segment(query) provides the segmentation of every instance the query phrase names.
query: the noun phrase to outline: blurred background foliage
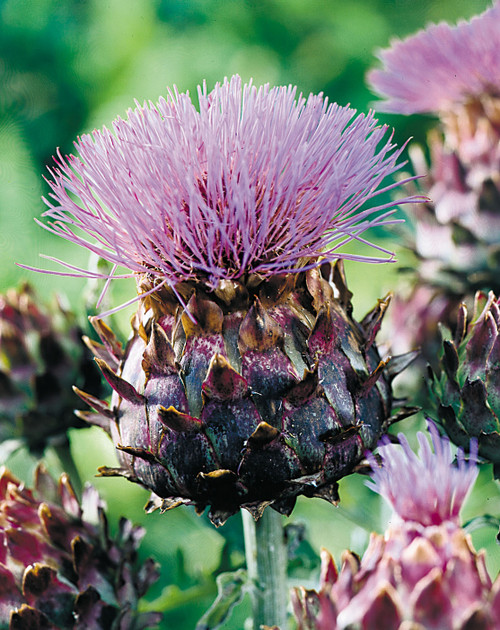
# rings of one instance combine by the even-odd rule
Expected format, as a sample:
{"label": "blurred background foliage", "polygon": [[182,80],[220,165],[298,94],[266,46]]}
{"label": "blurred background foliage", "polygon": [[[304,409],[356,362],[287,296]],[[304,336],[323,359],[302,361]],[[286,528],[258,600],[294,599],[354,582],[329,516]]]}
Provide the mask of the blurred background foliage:
{"label": "blurred background foliage", "polygon": [[[124,116],[135,100],[156,100],[172,85],[196,95],[196,86],[205,80],[209,88],[234,72],[257,83],[296,84],[303,93],[322,91],[332,100],[365,112],[375,101],[365,84],[366,69],[376,64],[375,49],[387,46],[392,37],[404,37],[432,21],[466,19],[490,6],[486,0],[95,0],[0,0],[0,293],[28,278],[44,297],[57,290],[68,295],[73,309],[84,315],[82,295],[86,289],[85,280],[31,273],[16,267],[15,262],[45,268],[41,252],[85,267],[88,255],[39,228],[34,221],[45,208],[40,198],[49,193],[43,177],[57,147],[68,153],[76,136],[110,123],[118,115]],[[162,582],[150,595],[161,598],[166,612],[164,628],[192,628],[215,597],[214,574],[244,564],[241,525],[237,516],[217,531],[189,508],[146,516],[142,511],[148,492],[119,479],[93,479],[97,466],[114,464],[113,447],[98,429],[73,431],[71,448],[82,477],[93,481],[108,503],[112,528],[121,513],[146,525],[147,533],[141,554],[155,556],[162,566]],[[352,476],[341,483],[342,506],[335,508],[318,500],[300,500],[292,518],[295,555],[290,562],[294,581],[313,586],[317,575],[317,553],[321,545],[329,547],[338,559],[346,546],[362,554],[371,529],[382,530],[389,514],[377,497],[367,491],[361,478]],[[354,291],[355,314],[359,319],[395,282],[396,265],[366,267],[357,263],[347,265],[348,279]],[[499,489],[490,481],[491,471],[484,471],[466,508],[465,519],[479,513],[500,513]],[[380,120],[395,128],[395,140],[400,144],[410,136],[422,142],[431,119],[380,115]],[[476,547],[487,546],[489,570],[495,575],[500,565],[500,557],[492,527],[482,527],[473,532]],[[8,463],[18,475],[30,482],[33,463],[24,452]],[[118,280],[110,298],[113,305],[130,298],[133,286]],[[249,607],[244,604],[223,627],[241,629]],[[128,310],[117,316],[126,337]],[[58,461],[47,452],[48,465],[57,471]],[[161,595],[161,587],[172,585]],[[305,524],[306,540],[301,539]]]}

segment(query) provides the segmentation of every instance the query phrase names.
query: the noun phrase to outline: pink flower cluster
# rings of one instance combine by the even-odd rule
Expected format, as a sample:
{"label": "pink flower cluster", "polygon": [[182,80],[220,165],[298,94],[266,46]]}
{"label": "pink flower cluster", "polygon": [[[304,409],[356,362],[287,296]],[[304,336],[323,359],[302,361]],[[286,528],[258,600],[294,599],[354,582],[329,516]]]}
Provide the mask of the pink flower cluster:
{"label": "pink flower cluster", "polygon": [[445,22],[429,26],[404,40],[394,40],[390,48],[379,51],[378,55],[383,65],[381,69],[372,70],[368,75],[368,79],[375,91],[385,99],[376,105],[378,110],[405,114],[446,111],[458,103],[462,103],[485,94],[497,95],[500,82],[500,3],[496,2],[490,9],[468,21],[461,21],[454,27]]}
{"label": "pink flower cluster", "polygon": [[441,438],[435,424],[429,421],[429,427],[434,453],[426,436],[420,431],[417,435],[419,450],[418,455],[413,451],[405,435],[401,433],[397,436],[400,444],[392,444],[387,436],[382,439],[379,451],[382,458],[382,466],[378,465],[373,455],[368,455],[372,468],[372,481],[367,483],[369,487],[387,500],[401,519],[418,523],[424,526],[438,525],[448,520],[458,523],[459,512],[478,475],[477,460],[477,440],[471,440],[469,456],[467,460],[462,449],[457,449],[457,468],[452,465],[455,458],[449,441],[446,437]]}

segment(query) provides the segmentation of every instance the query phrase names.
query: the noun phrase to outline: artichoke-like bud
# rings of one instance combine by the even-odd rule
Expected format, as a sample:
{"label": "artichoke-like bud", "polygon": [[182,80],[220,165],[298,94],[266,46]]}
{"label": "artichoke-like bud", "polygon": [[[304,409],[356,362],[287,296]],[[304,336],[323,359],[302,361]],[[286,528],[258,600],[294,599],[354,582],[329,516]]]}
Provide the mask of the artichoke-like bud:
{"label": "artichoke-like bud", "polygon": [[149,507],[165,509],[183,503],[193,503],[201,511],[208,505],[213,523],[220,524],[242,505],[258,516],[268,503],[282,513],[290,513],[299,494],[337,501],[337,480],[354,470],[367,448],[373,448],[391,422],[391,379],[413,356],[381,361],[374,340],[389,300],[381,300],[360,324],[352,318],[351,294],[345,283],[342,264],[325,264],[319,269],[274,278],[272,282],[254,278],[252,284],[224,283],[212,295],[193,288],[185,310],[180,309],[175,295],[165,289],[145,299],[133,321],[134,334],[123,353],[108,327],[100,320],[92,320],[104,343],[95,349],[99,366],[114,391],[110,406],[79,392],[98,412],[86,418],[107,429],[119,451],[120,469],[101,468],[103,475],[122,475],[154,491]]}
{"label": "artichoke-like bud", "polygon": [[3,467],[0,473],[0,537],[1,543],[0,564],[1,585],[0,592],[0,627],[15,630],[43,629],[54,630],[136,630],[155,627],[162,616],[157,613],[141,614],[137,612],[138,601],[158,576],[157,566],[150,558],[138,567],[137,548],[145,532],[142,528],[133,526],[127,519],[121,519],[115,539],[109,536],[103,504],[94,488],[86,486],[80,506],[66,474],[61,475],[58,484],[40,464],[35,473],[35,490],[28,489]]}
{"label": "artichoke-like bud", "polygon": [[419,433],[420,453],[417,457],[402,434],[399,438],[401,445],[386,443],[380,448],[382,467],[372,457],[373,489],[383,495],[396,511],[384,535],[372,534],[366,551],[361,559],[353,553],[344,552],[339,573],[332,557],[326,550],[322,550],[322,567],[319,591],[294,589],[293,603],[300,630],[410,630],[494,630],[500,626],[500,576],[493,584],[486,570],[484,552],[476,552],[469,536],[459,525],[458,513],[477,476],[475,445],[471,445],[471,459],[467,462],[462,451],[457,452],[458,467],[453,466],[454,457],[448,440],[440,438],[436,426],[431,426],[434,453],[425,435]]}
{"label": "artichoke-like bud", "polygon": [[453,442],[466,449],[472,436],[478,439],[480,456],[493,463],[495,476],[499,477],[500,471],[500,306],[498,298],[491,291],[488,295],[477,291],[472,319],[467,325],[467,308],[463,303],[459,311],[455,335],[453,336],[443,327],[443,348],[439,366],[437,370],[430,369],[430,391],[440,424]]}
{"label": "artichoke-like bud", "polygon": [[32,452],[40,454],[48,443],[63,443],[68,429],[72,427],[82,427],[86,424],[74,415],[74,409],[84,407],[81,401],[72,390],[72,385],[77,384],[94,395],[98,395],[103,392],[98,371],[92,360],[92,354],[82,341],[82,333],[73,316],[59,300],[52,309],[41,306],[39,299],[27,284],[17,290],[11,289],[4,295],[0,295],[0,441],[8,440],[13,447],[25,443]]}

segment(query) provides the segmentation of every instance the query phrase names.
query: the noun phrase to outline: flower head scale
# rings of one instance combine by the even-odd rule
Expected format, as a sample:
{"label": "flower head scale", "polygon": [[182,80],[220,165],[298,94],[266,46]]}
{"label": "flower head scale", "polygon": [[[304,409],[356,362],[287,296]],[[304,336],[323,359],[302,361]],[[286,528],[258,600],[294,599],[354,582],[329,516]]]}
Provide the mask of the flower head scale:
{"label": "flower head scale", "polygon": [[[243,85],[237,75],[207,93],[206,85],[199,89],[199,112],[185,93],[170,92],[167,98],[128,110],[128,119],[115,119],[112,132],[106,128],[81,137],[75,145],[80,156],[56,157],[57,167],[51,170],[52,201],[45,200],[49,209],[43,214],[49,221],[43,227],[136,274],[146,274],[171,286],[186,280],[200,280],[215,288],[221,280],[244,278],[254,273],[264,277],[314,266],[319,256],[331,261],[341,256],[339,248],[354,239],[365,242],[361,234],[371,226],[388,223],[396,205],[416,200],[406,198],[372,207],[364,205],[399,183],[381,187],[383,179],[403,166],[397,162],[401,152],[386,136],[387,127],[378,125],[372,114],[355,116],[355,110],[329,103],[321,95],[297,96],[295,88]],[[92,275],[87,271],[69,266],[70,275]],[[342,253],[342,258],[363,258]],[[366,258],[373,263],[380,258]]]}
{"label": "flower head scale", "polygon": [[376,92],[384,98],[377,106],[378,110],[404,114],[446,111],[458,105],[485,95],[498,96],[500,89],[500,3],[496,2],[493,7],[468,21],[460,21],[455,27],[443,22],[429,26],[404,40],[393,40],[391,47],[380,51],[378,55],[384,67],[372,70],[367,79]]}
{"label": "flower head scale", "polygon": [[373,455],[369,455],[373,470],[372,481],[367,484],[370,488],[384,497],[403,520],[417,522],[425,526],[438,525],[449,519],[458,523],[459,512],[478,474],[477,461],[477,440],[471,440],[469,460],[465,459],[463,450],[459,448],[456,456],[458,467],[453,466],[454,456],[448,439],[440,436],[435,424],[429,421],[429,426],[434,452],[431,448],[428,439],[422,432],[417,433],[420,447],[418,455],[413,452],[404,434],[400,433],[398,437],[400,445],[390,443],[386,435],[381,441],[380,452],[383,461],[380,468]]}

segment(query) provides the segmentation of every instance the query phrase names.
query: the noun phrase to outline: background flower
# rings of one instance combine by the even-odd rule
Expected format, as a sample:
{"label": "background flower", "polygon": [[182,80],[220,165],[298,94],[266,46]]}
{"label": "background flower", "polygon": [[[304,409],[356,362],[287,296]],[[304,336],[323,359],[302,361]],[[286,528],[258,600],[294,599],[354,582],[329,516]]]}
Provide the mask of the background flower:
{"label": "background flower", "polygon": [[441,330],[443,338],[439,364],[435,371],[430,370],[430,402],[445,431],[454,443],[466,449],[472,436],[478,440],[480,455],[493,464],[493,472],[496,478],[500,478],[500,400],[498,390],[499,356],[500,343],[499,339],[500,313],[498,299],[491,291],[489,295],[479,292],[475,296],[474,311],[469,319],[465,304],[461,304],[458,314],[455,337],[443,326]]}
{"label": "background flower", "polygon": [[482,628],[492,630],[499,624],[499,577],[493,585],[484,566],[484,553],[475,551],[468,535],[459,526],[459,512],[478,474],[476,466],[477,444],[471,442],[469,462],[465,460],[463,450],[457,453],[458,466],[454,467],[454,456],[447,439],[440,438],[436,426],[430,423],[433,451],[424,433],[417,434],[420,447],[418,456],[413,452],[405,436],[398,435],[400,446],[385,440],[380,447],[381,465],[371,456],[372,480],[369,486],[390,503],[396,513],[383,536],[372,534],[368,548],[361,559],[349,552],[344,552],[341,570],[338,574],[332,557],[324,550],[320,592],[295,590],[295,609],[301,630],[319,630],[351,628],[386,628],[392,630],[411,623],[423,628],[450,629]]}
{"label": "background flower", "polygon": [[156,613],[138,614],[138,600],[158,577],[158,568],[150,558],[140,568],[137,563],[137,549],[144,532],[140,527],[134,527],[125,518],[120,522],[118,536],[110,538],[103,503],[94,488],[87,486],[83,494],[81,507],[66,474],[61,476],[58,485],[43,467],[38,466],[35,477],[35,491],[29,490],[2,467],[0,479],[0,537],[3,549],[0,560],[0,573],[2,577],[2,591],[0,595],[0,626],[7,628],[41,627],[53,630],[72,630],[90,628],[97,630],[140,630],[156,626],[162,616]]}
{"label": "background flower", "polygon": [[24,285],[18,290],[13,289],[0,296],[0,448],[2,462],[10,454],[25,444],[31,452],[41,455],[48,444],[64,449],[68,448],[67,431],[72,428],[82,427],[86,424],[74,414],[75,410],[84,407],[72,389],[73,384],[79,386],[94,396],[105,395],[99,372],[92,359],[92,354],[82,341],[83,331],[76,321],[75,315],[66,309],[60,297],[53,305],[41,305],[39,297],[30,286]]}
{"label": "background flower", "polygon": [[385,100],[377,106],[382,110],[406,114],[421,112],[446,112],[476,99],[480,101],[483,96],[497,96],[500,83],[500,55],[496,43],[500,38],[500,4],[495,1],[490,9],[468,21],[460,20],[456,26],[443,22],[429,26],[404,40],[393,40],[389,49],[379,51],[378,55],[383,65],[382,69],[372,70],[368,76],[369,82]]}
{"label": "background flower", "polygon": [[[472,306],[474,293],[478,290],[499,292],[500,197],[499,186],[500,164],[498,122],[500,83],[500,59],[497,52],[500,39],[500,3],[495,3],[491,8],[467,22],[462,21],[456,26],[445,23],[430,26],[403,41],[397,41],[379,54],[383,67],[367,73],[369,84],[385,99],[378,103],[382,109],[399,113],[427,112],[439,116],[436,126],[428,136],[426,146],[410,146],[411,162],[415,173],[419,175],[418,189],[428,194],[430,201],[412,209],[404,236],[407,246],[415,255],[409,265],[413,268],[410,278],[413,288],[401,302],[399,326],[411,331],[407,336],[408,349],[421,343],[424,360],[436,366],[439,341],[437,328],[439,320],[454,331],[457,311],[462,300]],[[433,297],[431,306],[421,309],[422,291]],[[415,327],[411,320],[417,316],[420,321]]]}

